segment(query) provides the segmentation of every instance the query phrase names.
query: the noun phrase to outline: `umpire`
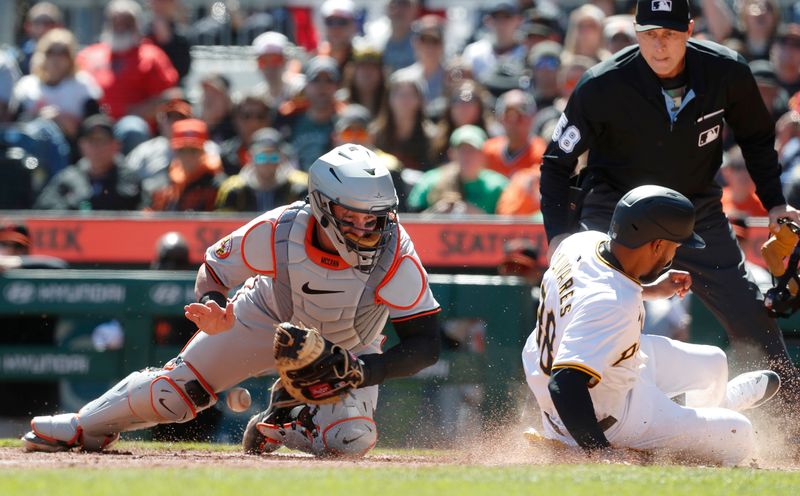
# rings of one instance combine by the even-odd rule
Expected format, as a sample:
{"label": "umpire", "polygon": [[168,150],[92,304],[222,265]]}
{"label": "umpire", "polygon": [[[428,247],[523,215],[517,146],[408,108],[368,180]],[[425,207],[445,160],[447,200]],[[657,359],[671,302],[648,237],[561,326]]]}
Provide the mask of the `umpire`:
{"label": "umpire", "polygon": [[615,205],[625,192],[643,184],[655,184],[675,189],[693,200],[697,213],[696,229],[710,247],[706,250],[679,249],[673,267],[691,272],[694,282],[692,289],[720,321],[738,350],[746,351],[749,365],[768,366],[780,373],[787,390],[799,391],[797,373],[789,358],[778,323],[766,314],[761,293],[745,272],[742,254],[721,207],[721,189],[714,179],[721,164],[723,125],[729,124],[744,155],[748,171],[755,183],[757,195],[769,213],[770,228],[777,228],[777,218],[798,219],[798,211],[786,204],[779,180],[781,168],[774,148],[775,134],[772,120],[761,99],[753,77],[744,59],[733,51],[715,43],[691,39],[693,25],[687,0],[638,0],[635,22],[638,42],[589,70],[576,87],[547,147],[541,171],[541,206],[548,239],[553,247],[574,228],[571,221],[571,179],[579,156],[589,150],[588,161],[581,184],[585,197],[579,218],[580,228],[607,231]]}

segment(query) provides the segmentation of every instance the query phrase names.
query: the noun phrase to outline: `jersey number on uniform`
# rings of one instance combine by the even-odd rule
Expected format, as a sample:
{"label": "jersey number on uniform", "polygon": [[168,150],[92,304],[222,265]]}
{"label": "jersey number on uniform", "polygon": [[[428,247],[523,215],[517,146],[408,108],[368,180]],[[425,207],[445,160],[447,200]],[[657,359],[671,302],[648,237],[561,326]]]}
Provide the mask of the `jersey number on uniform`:
{"label": "jersey number on uniform", "polygon": [[548,377],[551,373],[554,358],[553,353],[555,334],[555,316],[553,310],[545,310],[546,292],[543,284],[541,290],[540,304],[537,313],[537,344],[540,350],[540,368]]}

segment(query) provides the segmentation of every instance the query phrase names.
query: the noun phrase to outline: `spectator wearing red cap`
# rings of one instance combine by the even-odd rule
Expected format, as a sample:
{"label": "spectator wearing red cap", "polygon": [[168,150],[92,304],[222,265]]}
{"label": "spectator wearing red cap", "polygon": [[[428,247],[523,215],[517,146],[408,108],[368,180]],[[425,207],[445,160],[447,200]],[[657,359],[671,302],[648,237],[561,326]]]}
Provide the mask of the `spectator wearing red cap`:
{"label": "spectator wearing red cap", "polygon": [[[174,157],[170,142],[173,124],[179,120],[193,118],[191,105],[182,98],[174,96],[167,96],[162,101],[156,113],[156,119],[159,135],[142,143],[133,149],[127,156],[126,162],[128,167],[136,171],[142,181],[166,170]],[[209,140],[205,145],[206,153],[212,156],[219,157],[219,146]]]}
{"label": "spectator wearing red cap", "polygon": [[220,185],[225,178],[220,161],[205,152],[204,147],[208,137],[207,125],[199,119],[185,119],[173,123],[170,143],[175,156],[167,170],[143,182],[144,207],[158,211],[212,211]]}

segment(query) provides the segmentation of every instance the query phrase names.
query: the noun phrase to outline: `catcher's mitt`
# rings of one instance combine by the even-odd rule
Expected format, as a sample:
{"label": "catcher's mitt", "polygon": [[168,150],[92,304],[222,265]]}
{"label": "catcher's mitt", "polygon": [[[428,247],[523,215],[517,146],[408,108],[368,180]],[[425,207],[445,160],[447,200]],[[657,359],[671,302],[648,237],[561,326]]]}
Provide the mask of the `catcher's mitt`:
{"label": "catcher's mitt", "polygon": [[289,323],[282,323],[276,327],[274,342],[274,353],[277,369],[284,387],[291,396],[304,403],[314,404],[338,403],[342,394],[361,385],[364,379],[363,363],[348,351],[322,337],[318,331],[295,326]]}

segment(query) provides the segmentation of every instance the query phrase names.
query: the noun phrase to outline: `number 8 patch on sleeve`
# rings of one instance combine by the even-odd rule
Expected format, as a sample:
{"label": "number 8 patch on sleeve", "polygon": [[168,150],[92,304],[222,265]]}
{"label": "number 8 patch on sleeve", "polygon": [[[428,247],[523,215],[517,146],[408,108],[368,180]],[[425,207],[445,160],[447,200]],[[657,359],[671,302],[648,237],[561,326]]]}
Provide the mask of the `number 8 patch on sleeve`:
{"label": "number 8 patch on sleeve", "polygon": [[568,154],[572,152],[581,138],[581,134],[577,127],[573,125],[567,127],[568,121],[564,113],[562,113],[556,126],[553,132],[552,140],[558,143],[560,149]]}

